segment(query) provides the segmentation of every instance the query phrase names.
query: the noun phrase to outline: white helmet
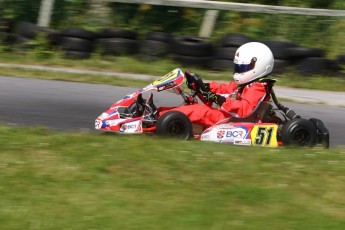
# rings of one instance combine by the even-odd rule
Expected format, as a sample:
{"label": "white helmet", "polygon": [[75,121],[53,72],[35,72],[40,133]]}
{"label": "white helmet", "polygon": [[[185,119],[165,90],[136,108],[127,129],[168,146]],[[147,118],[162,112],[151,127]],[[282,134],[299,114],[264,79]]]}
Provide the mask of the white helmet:
{"label": "white helmet", "polygon": [[235,54],[234,61],[234,71],[233,75],[234,79],[238,85],[245,84],[261,77],[263,77],[271,73],[274,65],[274,59],[273,55],[271,51],[265,44],[257,42],[250,42],[243,45],[238,48]]}

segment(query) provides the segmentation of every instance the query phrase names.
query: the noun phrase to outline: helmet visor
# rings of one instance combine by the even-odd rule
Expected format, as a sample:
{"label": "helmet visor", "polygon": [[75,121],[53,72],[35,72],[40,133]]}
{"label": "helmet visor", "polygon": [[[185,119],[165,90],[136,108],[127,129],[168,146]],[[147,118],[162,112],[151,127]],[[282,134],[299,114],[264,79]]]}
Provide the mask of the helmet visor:
{"label": "helmet visor", "polygon": [[244,73],[251,70],[255,68],[256,60],[258,60],[254,57],[255,58],[252,58],[250,63],[248,64],[234,64],[234,73]]}

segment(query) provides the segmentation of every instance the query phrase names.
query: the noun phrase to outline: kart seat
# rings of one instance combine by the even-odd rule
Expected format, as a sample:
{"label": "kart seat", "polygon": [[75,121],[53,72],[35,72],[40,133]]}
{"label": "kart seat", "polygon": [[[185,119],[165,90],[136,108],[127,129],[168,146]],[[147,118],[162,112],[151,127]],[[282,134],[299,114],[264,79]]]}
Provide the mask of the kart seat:
{"label": "kart seat", "polygon": [[235,117],[229,118],[229,122],[245,122],[256,123],[260,121],[262,122],[266,122],[268,119],[273,107],[271,103],[267,101],[262,101],[256,108],[253,112],[248,115],[244,117]]}

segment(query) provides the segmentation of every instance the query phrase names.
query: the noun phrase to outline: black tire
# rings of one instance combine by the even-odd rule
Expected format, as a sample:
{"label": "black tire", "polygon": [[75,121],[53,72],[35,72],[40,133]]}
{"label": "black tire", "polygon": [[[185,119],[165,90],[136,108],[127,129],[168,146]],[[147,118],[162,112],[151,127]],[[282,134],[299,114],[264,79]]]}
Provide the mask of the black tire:
{"label": "black tire", "polygon": [[0,31],[0,44],[5,44],[3,45],[9,44],[9,39],[10,33]]}
{"label": "black tire", "polygon": [[206,57],[185,56],[183,56],[185,55],[175,55],[174,60],[182,64],[187,67],[193,66],[197,67],[206,68],[210,67],[210,63],[213,59],[213,57],[212,56]]}
{"label": "black tire", "polygon": [[339,64],[344,65],[345,65],[345,54],[341,54],[343,55],[339,55],[337,58]]}
{"label": "black tire", "polygon": [[279,74],[284,73],[284,71],[289,65],[290,64],[289,61],[285,60],[275,59],[274,62],[274,67],[272,71],[273,74]]}
{"label": "black tire", "polygon": [[47,31],[47,30],[32,23],[23,21],[19,23],[17,29],[17,34],[24,37],[29,39],[33,39],[36,38],[37,34],[40,32],[42,32]]}
{"label": "black tire", "polygon": [[291,120],[284,124],[281,135],[282,139],[283,145],[290,146],[300,146],[313,147],[316,145],[317,139],[317,131],[315,126],[309,121],[305,119],[301,118],[298,118]]}
{"label": "black tire", "polygon": [[215,59],[213,60],[212,60],[210,65],[210,69],[216,71],[222,71],[227,70],[232,71],[233,67],[233,60],[223,59]]}
{"label": "black tire", "polygon": [[289,52],[286,51],[289,50],[287,49],[296,47],[296,44],[290,42],[278,41],[272,40],[268,40],[270,41],[260,41],[264,44],[268,46],[271,50],[275,59],[285,60],[289,60],[292,58],[293,58]]}
{"label": "black tire", "polygon": [[85,39],[89,40],[93,40],[95,37],[95,33],[94,33],[90,31],[78,28],[66,28],[60,32],[61,36],[66,37],[71,37]]}
{"label": "black tire", "polygon": [[17,34],[9,34],[6,41],[9,44],[24,44],[29,41],[31,40],[27,38]]}
{"label": "black tire", "polygon": [[50,45],[55,46],[61,46],[63,41],[63,37],[61,36],[60,32],[56,31],[51,31],[47,36],[47,38],[49,42]]}
{"label": "black tire", "polygon": [[66,50],[64,53],[64,57],[68,59],[89,59],[91,57],[91,53],[90,52],[86,52],[74,51]]}
{"label": "black tire", "polygon": [[175,54],[189,56],[197,57],[201,57],[212,56],[213,54],[213,44],[210,42],[205,41],[203,38],[195,36],[185,36],[177,39],[175,43],[174,48]]}
{"label": "black tire", "polygon": [[121,38],[135,40],[137,39],[138,34],[137,32],[133,30],[121,29],[106,28],[104,29],[98,33],[98,37],[99,39],[106,38]]}
{"label": "black tire", "polygon": [[255,41],[255,40],[243,34],[233,33],[232,33],[225,35],[221,40],[221,46],[226,47],[238,47],[246,43]]}
{"label": "black tire", "polygon": [[168,136],[177,137],[185,140],[189,139],[193,137],[192,128],[192,124],[188,117],[183,113],[178,111],[169,111],[161,116],[158,120],[156,124],[156,133],[161,136]]}
{"label": "black tire", "polygon": [[324,58],[316,57],[310,57],[308,58],[302,59],[301,61],[297,63],[296,69],[299,74],[308,76],[315,75],[320,75],[328,72],[330,60]]}
{"label": "black tire", "polygon": [[325,55],[325,51],[321,49],[315,48],[310,48],[298,46],[294,47],[290,47],[286,48],[285,53],[289,58],[290,60],[301,59],[311,57],[324,57]]}
{"label": "black tire", "polygon": [[170,45],[167,43],[161,41],[151,40],[145,40],[141,43],[140,48],[140,53],[146,55],[151,56],[162,57],[166,55],[170,52]]}
{"label": "black tire", "polygon": [[62,49],[65,50],[76,51],[87,52],[91,52],[93,48],[92,42],[86,39],[71,37],[63,37],[62,42]]}
{"label": "black tire", "polygon": [[236,47],[219,47],[215,49],[214,56],[217,59],[222,59],[233,60],[236,52],[238,48]]}
{"label": "black tire", "polygon": [[151,40],[158,41],[171,44],[174,40],[173,36],[169,33],[160,31],[150,31],[146,36],[146,40]]}
{"label": "black tire", "polygon": [[99,44],[102,54],[109,55],[119,55],[134,54],[138,52],[138,42],[137,40],[118,38],[107,38],[103,39],[98,39]]}
{"label": "black tire", "polygon": [[0,32],[11,33],[13,28],[13,20],[8,18],[0,18]]}

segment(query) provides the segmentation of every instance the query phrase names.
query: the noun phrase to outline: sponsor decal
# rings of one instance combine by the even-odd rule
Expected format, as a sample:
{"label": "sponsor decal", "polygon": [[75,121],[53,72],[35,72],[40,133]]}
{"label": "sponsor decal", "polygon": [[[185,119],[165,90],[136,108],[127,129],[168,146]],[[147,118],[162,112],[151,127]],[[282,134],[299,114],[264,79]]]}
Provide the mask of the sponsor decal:
{"label": "sponsor decal", "polygon": [[120,129],[120,131],[125,132],[127,130],[134,130],[138,127],[137,126],[136,124],[123,124]]}
{"label": "sponsor decal", "polygon": [[208,140],[209,139],[209,135],[208,134],[204,134],[202,135],[201,136],[201,140]]}
{"label": "sponsor decal", "polygon": [[218,139],[222,139],[224,137],[225,131],[221,130],[217,131],[217,137]]}
{"label": "sponsor decal", "polygon": [[226,136],[226,137],[239,138],[244,138],[245,134],[246,136],[246,131],[244,130],[238,130],[234,129],[236,130],[227,131]]}
{"label": "sponsor decal", "polygon": [[175,87],[177,84],[174,82],[170,82],[166,84],[164,82],[162,86],[160,85],[156,88],[158,89],[156,90],[161,91]]}
{"label": "sponsor decal", "polygon": [[223,124],[216,127],[219,129],[231,129],[235,128],[233,125],[229,124]]}
{"label": "sponsor decal", "polygon": [[119,128],[119,132],[126,133],[135,133],[142,132],[141,123],[141,121],[139,120],[135,121],[122,124],[120,130]]}
{"label": "sponsor decal", "polygon": [[176,69],[172,71],[164,76],[153,82],[154,83],[152,84],[157,86],[173,80],[177,78],[179,75],[179,71]]}
{"label": "sponsor decal", "polygon": [[[241,126],[235,127],[237,126],[231,126],[231,128],[227,128],[226,130],[224,125],[220,130],[218,126],[214,131],[213,130],[211,135],[210,133],[210,138],[214,140],[215,141],[220,141],[226,143],[232,143],[235,141],[233,140],[246,139],[249,133],[245,126]],[[213,135],[213,139],[212,137]]]}
{"label": "sponsor decal", "polygon": [[109,120],[105,121],[106,125],[110,126],[110,127],[118,125],[121,121],[124,121],[121,119],[116,119],[112,120]]}
{"label": "sponsor decal", "polygon": [[249,139],[234,139],[234,140],[233,144],[236,145],[241,145],[250,146],[251,144],[251,140]]}
{"label": "sponsor decal", "polygon": [[95,129],[101,129],[102,127],[103,122],[100,120],[95,120]]}

